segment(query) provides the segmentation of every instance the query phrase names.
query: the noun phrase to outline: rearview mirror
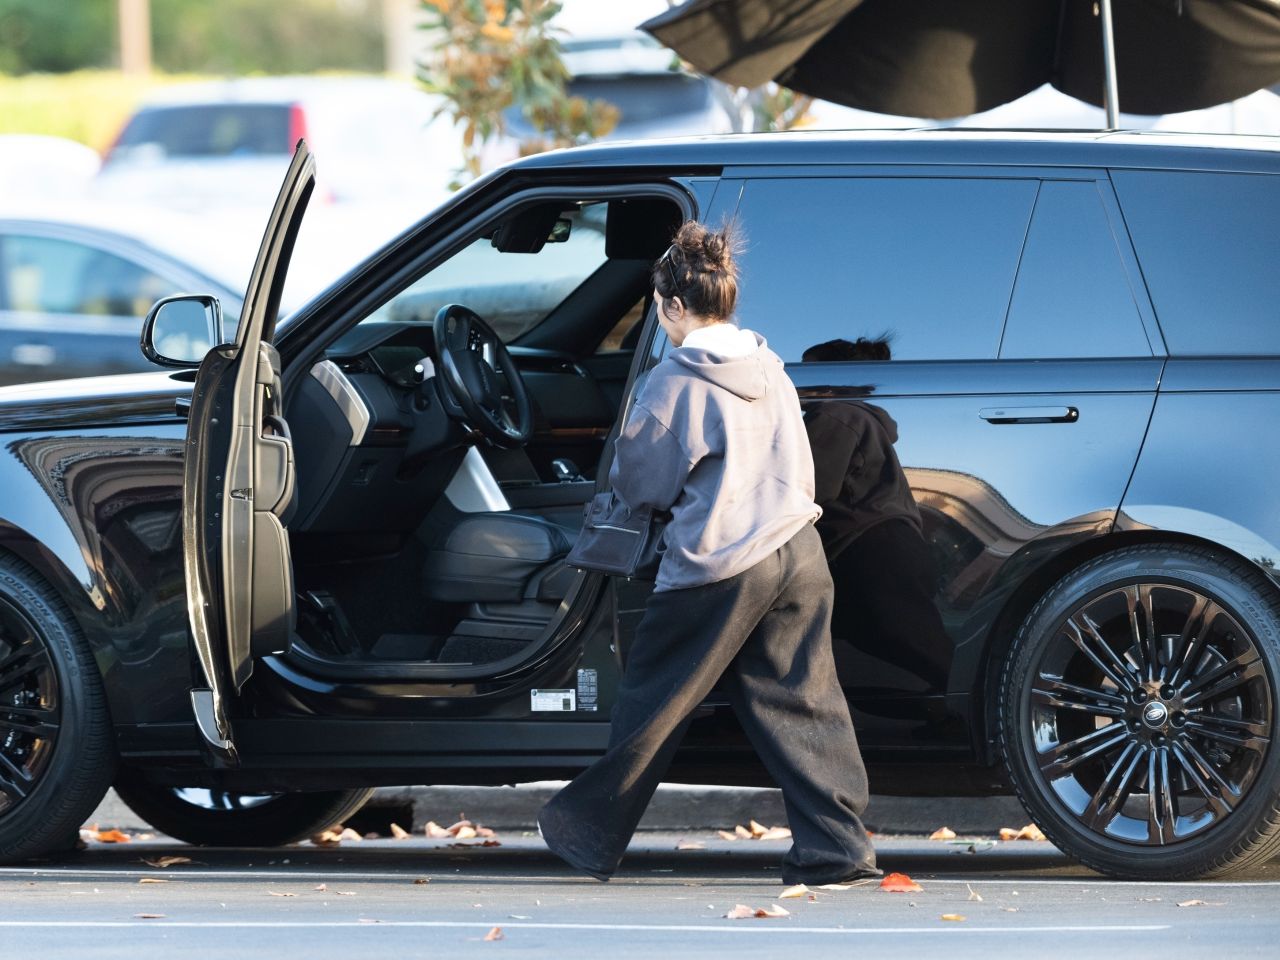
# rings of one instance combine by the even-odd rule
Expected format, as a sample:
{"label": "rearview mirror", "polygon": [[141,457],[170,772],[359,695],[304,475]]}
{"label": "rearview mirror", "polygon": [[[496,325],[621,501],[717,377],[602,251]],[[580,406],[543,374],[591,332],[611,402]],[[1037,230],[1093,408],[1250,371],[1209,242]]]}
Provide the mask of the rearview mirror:
{"label": "rearview mirror", "polygon": [[222,343],[224,338],[222,312],[218,298],[206,295],[184,295],[161,299],[153,306],[144,322],[141,339],[141,349],[145,357],[152,362],[164,366],[188,368],[196,368],[211,348]]}

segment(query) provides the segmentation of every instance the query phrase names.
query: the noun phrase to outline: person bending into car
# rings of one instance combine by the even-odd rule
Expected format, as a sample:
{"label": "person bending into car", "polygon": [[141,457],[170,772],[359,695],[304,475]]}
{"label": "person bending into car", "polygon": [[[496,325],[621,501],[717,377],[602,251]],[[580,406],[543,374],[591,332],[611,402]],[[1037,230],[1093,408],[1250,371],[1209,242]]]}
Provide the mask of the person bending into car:
{"label": "person bending into car", "polygon": [[782,862],[786,883],[826,883],[877,875],[874,850],[859,818],[868,800],[867,780],[847,704],[836,676],[830,633],[833,585],[814,523],[821,511],[814,501],[813,462],[795,389],[765,339],[733,322],[738,285],[732,225],[717,233],[687,221],[652,272],[659,322],[674,347],[648,377],[616,442],[610,478],[616,496],[628,506],[671,510],[660,568],[621,678],[607,753],[552,798],[539,812],[539,831],[552,851],[576,868],[604,881],[613,874],[698,705],[720,680],[759,757],[782,790],[794,843]]}

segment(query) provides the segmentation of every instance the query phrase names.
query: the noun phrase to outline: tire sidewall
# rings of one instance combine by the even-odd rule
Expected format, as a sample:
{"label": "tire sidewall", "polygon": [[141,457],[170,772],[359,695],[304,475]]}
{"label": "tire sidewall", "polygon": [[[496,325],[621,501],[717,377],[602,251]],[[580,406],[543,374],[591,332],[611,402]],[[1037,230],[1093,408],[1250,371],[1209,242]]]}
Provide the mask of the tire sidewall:
{"label": "tire sidewall", "polygon": [[23,565],[6,559],[0,562],[0,598],[12,605],[44,643],[50,657],[57,686],[59,728],[47,767],[27,798],[6,814],[0,814],[0,860],[20,859],[40,855],[59,845],[69,845],[79,827],[101,801],[111,781],[115,763],[115,751],[100,673],[65,605]]}
{"label": "tire sidewall", "polygon": [[1225,820],[1197,836],[1168,847],[1140,846],[1088,831],[1043,780],[1036,763],[1037,752],[1030,730],[1031,688],[1040,659],[1068,616],[1094,599],[1126,584],[1156,582],[1189,588],[1212,598],[1243,626],[1260,653],[1272,694],[1272,718],[1276,719],[1276,679],[1280,674],[1280,615],[1268,587],[1246,574],[1245,564],[1225,562],[1207,552],[1175,547],[1142,547],[1119,551],[1094,561],[1060,580],[1033,610],[1018,633],[1000,687],[1000,739],[1008,771],[1022,801],[1046,835],[1064,852],[1108,874],[1144,879],[1171,879],[1187,876],[1202,876],[1227,867],[1220,862],[1234,852],[1266,838],[1259,831],[1280,800],[1280,748],[1271,743],[1249,792]]}

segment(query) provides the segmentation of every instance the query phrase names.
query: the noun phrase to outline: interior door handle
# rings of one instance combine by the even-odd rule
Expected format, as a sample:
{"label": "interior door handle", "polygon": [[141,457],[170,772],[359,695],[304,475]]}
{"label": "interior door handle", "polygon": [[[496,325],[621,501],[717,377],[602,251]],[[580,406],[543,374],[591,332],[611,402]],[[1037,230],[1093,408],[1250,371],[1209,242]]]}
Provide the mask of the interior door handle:
{"label": "interior door handle", "polygon": [[988,407],[979,410],[979,416],[990,423],[995,424],[1064,423],[1075,423],[1079,417],[1078,408],[1071,406],[1012,406],[1010,407]]}

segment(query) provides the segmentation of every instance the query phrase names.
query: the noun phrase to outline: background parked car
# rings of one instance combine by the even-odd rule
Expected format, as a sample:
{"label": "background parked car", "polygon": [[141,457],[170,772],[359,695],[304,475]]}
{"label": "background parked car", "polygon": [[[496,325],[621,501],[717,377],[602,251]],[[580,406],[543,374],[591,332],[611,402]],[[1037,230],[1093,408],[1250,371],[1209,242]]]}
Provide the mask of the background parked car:
{"label": "background parked car", "polygon": [[448,117],[434,117],[439,101],[411,84],[373,77],[270,77],[175,85],[159,90],[132,115],[107,153],[95,187],[96,195],[116,201],[144,201],[175,209],[203,210],[211,204],[254,207],[260,220],[266,215],[298,140],[304,137],[324,156],[315,198],[322,203],[393,202],[421,212],[443,201],[460,162],[460,138]]}
{"label": "background parked car", "polygon": [[157,211],[116,211],[120,220],[134,224],[132,233],[106,226],[114,219],[101,209],[95,218],[76,210],[59,219],[46,204],[43,216],[0,216],[0,385],[155,369],[139,354],[138,343],[143,318],[157,298],[204,289],[220,297],[229,325],[239,317],[243,284],[231,281],[228,270],[197,266],[176,254],[181,237],[202,228],[198,223],[179,223]]}

